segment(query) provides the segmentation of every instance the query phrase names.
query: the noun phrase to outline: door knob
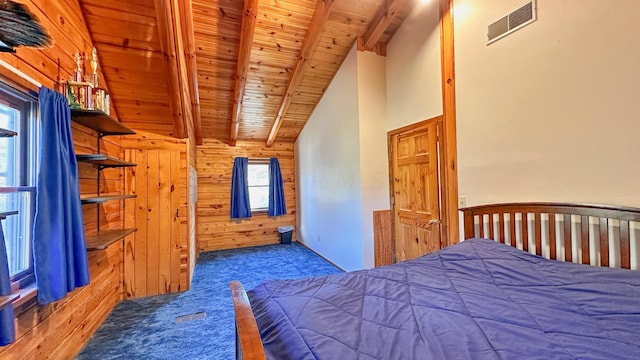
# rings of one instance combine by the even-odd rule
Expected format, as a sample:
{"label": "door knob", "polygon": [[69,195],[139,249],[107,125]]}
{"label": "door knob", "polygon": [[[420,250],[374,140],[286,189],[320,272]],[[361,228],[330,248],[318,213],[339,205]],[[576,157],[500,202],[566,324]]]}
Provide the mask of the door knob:
{"label": "door knob", "polygon": [[441,223],[440,222],[440,220],[438,219],[432,219],[428,221],[429,225],[433,225]]}

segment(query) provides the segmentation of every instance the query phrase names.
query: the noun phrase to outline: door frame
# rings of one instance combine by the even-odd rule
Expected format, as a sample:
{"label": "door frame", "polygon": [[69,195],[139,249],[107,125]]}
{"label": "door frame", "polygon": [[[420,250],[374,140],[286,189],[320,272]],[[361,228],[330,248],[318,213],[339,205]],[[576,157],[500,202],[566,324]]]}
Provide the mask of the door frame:
{"label": "door frame", "polygon": [[392,140],[393,136],[420,128],[435,122],[437,131],[436,135],[438,151],[438,191],[440,219],[441,223],[439,227],[441,248],[451,244],[445,226],[449,224],[449,215],[446,198],[446,186],[448,179],[447,171],[443,171],[443,164],[445,164],[447,145],[447,138],[443,136],[444,116],[440,115],[435,117],[392,130],[387,132],[388,159],[389,173],[389,190],[390,214],[391,241],[392,263],[396,263],[396,248],[395,219],[394,182],[393,152],[392,154],[393,145]]}

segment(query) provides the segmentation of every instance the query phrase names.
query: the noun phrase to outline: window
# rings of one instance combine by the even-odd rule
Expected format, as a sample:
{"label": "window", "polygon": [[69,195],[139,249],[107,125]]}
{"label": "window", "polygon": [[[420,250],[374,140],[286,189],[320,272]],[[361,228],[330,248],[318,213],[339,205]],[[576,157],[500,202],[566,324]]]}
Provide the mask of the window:
{"label": "window", "polygon": [[269,206],[269,160],[263,160],[249,159],[248,166],[248,180],[249,198],[250,206],[252,211],[266,211]]}
{"label": "window", "polygon": [[21,93],[6,86],[0,86],[0,137],[0,212],[3,216],[2,224],[7,251],[9,270],[12,282],[18,286],[33,282],[32,235],[33,221],[35,213],[35,199],[37,132],[35,117],[36,109],[35,99]]}

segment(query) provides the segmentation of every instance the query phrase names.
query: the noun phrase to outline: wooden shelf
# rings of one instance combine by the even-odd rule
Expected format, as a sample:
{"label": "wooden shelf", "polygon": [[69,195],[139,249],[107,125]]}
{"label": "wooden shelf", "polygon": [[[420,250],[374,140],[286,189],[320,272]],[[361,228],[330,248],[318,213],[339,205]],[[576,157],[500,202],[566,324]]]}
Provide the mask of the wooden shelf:
{"label": "wooden shelf", "polygon": [[96,131],[102,136],[113,135],[121,135],[136,134],[133,130],[101,111],[97,110],[91,110],[71,109],[71,116],[73,121]]}
{"label": "wooden shelf", "polygon": [[15,137],[17,134],[18,133],[7,129],[1,128],[0,129],[0,138],[5,137]]}
{"label": "wooden shelf", "polygon": [[0,309],[1,309],[10,304],[11,304],[17,300],[20,296],[17,294],[11,294],[13,295],[0,296]]}
{"label": "wooden shelf", "polygon": [[81,200],[82,204],[94,204],[103,203],[109,201],[127,199],[136,197],[136,195],[116,195],[112,196],[104,196],[86,197],[82,197]]}
{"label": "wooden shelf", "polygon": [[133,228],[131,229],[127,229],[105,230],[98,233],[95,236],[87,237],[86,241],[86,245],[87,251],[101,250],[105,249],[110,245],[132,233],[138,230]]}
{"label": "wooden shelf", "polygon": [[20,212],[17,211],[10,211],[6,212],[0,212],[0,219],[5,219],[7,216],[16,215]]}
{"label": "wooden shelf", "polygon": [[78,162],[82,162],[94,164],[98,165],[100,169],[106,168],[125,167],[129,167],[136,166],[136,164],[128,162],[112,157],[102,154],[77,154],[76,158]]}

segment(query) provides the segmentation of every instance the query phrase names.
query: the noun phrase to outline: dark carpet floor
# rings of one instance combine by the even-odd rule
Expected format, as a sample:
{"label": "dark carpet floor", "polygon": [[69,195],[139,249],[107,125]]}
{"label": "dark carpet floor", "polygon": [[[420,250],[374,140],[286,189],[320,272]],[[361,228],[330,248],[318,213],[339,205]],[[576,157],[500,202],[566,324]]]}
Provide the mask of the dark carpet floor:
{"label": "dark carpet floor", "polygon": [[[232,280],[240,280],[248,291],[265,280],[307,277],[339,273],[338,269],[302,246],[295,244],[277,245],[202,253],[196,265],[191,290],[177,294],[155,296],[120,302],[75,359],[235,359],[235,336],[233,307],[228,282]],[[176,324],[176,317],[205,311],[206,318]]]}

